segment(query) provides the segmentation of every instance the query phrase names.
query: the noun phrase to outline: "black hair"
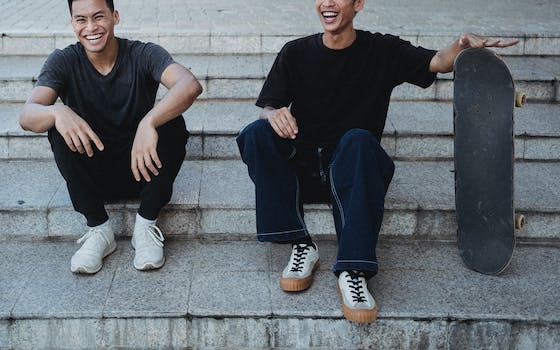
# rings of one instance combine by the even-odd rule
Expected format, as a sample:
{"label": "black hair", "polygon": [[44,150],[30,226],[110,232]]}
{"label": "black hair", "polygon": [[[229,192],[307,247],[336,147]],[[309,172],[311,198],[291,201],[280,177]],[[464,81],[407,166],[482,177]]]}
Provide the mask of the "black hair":
{"label": "black hair", "polygon": [[[105,0],[105,1],[107,5],[111,11],[112,12],[114,12],[114,5],[113,0]],[[70,12],[71,15],[72,13],[72,3],[76,0],[68,0],[68,4]]]}

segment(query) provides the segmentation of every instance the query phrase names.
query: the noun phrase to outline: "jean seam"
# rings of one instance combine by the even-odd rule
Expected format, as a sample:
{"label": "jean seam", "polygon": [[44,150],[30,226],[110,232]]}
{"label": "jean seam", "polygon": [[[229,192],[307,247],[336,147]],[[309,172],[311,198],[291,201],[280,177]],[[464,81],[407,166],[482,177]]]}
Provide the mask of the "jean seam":
{"label": "jean seam", "polygon": [[307,231],[307,228],[303,219],[301,215],[299,207],[300,207],[299,201],[300,191],[300,187],[299,180],[296,175],[295,177],[296,183],[296,197],[295,195],[296,201],[296,213],[299,221],[302,226],[302,230]]}
{"label": "jean seam", "polygon": [[278,235],[294,233],[301,231],[305,231],[305,229],[301,228],[303,229],[298,229],[286,231],[275,232],[269,233],[257,233],[257,236],[272,235]]}
{"label": "jean seam", "polygon": [[341,218],[341,225],[343,229],[345,226],[345,219],[344,210],[342,206],[341,202],[336,191],[333,175],[333,170],[334,162],[329,169],[331,181],[331,191],[335,200],[337,206],[339,210],[339,214]]}
{"label": "jean seam", "polygon": [[373,261],[361,260],[337,260],[337,263],[365,263],[378,265],[378,263]]}

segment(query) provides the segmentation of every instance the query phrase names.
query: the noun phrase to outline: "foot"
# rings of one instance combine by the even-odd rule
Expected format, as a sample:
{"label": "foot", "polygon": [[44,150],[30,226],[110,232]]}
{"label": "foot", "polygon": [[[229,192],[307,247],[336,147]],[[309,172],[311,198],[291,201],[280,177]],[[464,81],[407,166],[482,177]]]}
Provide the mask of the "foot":
{"label": "foot", "polygon": [[377,318],[378,309],[375,300],[368,290],[366,278],[363,273],[356,271],[344,271],[339,275],[338,282],[338,286],[342,301],[342,308],[345,318],[353,322],[368,323],[374,322]]}
{"label": "foot", "polygon": [[292,253],[288,264],[283,271],[280,280],[280,286],[282,290],[292,292],[305,290],[311,286],[313,279],[313,273],[319,266],[319,258],[317,246],[314,244],[292,244]]}
{"label": "foot", "polygon": [[160,268],[164,265],[165,261],[163,246],[164,237],[160,229],[154,224],[145,223],[137,220],[134,229],[131,243],[135,250],[134,267],[138,270],[147,270]]}
{"label": "foot", "polygon": [[74,273],[78,273],[93,274],[99,271],[102,267],[102,260],[115,251],[117,246],[115,241],[113,232],[108,224],[104,224],[100,226],[91,228],[86,234],[77,241],[78,244],[82,244],[81,248],[71,257],[71,271]]}

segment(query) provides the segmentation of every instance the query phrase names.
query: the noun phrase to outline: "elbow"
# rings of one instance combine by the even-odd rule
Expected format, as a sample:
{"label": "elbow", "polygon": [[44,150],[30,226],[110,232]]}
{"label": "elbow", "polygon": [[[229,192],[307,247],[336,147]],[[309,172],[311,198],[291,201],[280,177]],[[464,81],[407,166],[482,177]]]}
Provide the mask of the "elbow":
{"label": "elbow", "polygon": [[26,131],[32,131],[28,123],[25,111],[25,109],[20,112],[19,120],[19,124],[22,129]]}
{"label": "elbow", "polygon": [[203,91],[203,88],[199,81],[195,78],[192,83],[192,93],[195,98],[201,95]]}

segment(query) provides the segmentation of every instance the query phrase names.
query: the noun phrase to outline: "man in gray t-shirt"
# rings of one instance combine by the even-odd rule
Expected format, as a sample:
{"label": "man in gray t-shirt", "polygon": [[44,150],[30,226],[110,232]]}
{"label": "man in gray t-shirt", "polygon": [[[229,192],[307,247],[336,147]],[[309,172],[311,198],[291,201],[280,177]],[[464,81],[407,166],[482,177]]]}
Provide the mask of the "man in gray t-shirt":
{"label": "man in gray t-shirt", "polygon": [[[74,30],[79,42],[62,50],[54,50],[44,65],[36,85],[21,112],[20,121],[22,128],[39,133],[47,131],[57,165],[66,182],[74,208],[85,216],[89,230],[78,242],[83,245],[71,258],[71,271],[77,273],[95,273],[101,269],[103,259],[117,248],[104,204],[108,199],[140,197],[140,204],[133,233],[132,244],[135,249],[134,266],[140,270],[159,268],[164,265],[163,234],[155,224],[160,211],[171,198],[173,183],[183,162],[188,134],[181,114],[190,107],[202,89],[196,78],[184,67],[174,62],[169,53],[158,45],[116,38],[113,27],[119,23],[119,13],[114,9],[113,0],[68,0]],[[160,83],[169,89],[160,102],[155,104],[156,94]],[[59,97],[64,104],[54,104]]]}

